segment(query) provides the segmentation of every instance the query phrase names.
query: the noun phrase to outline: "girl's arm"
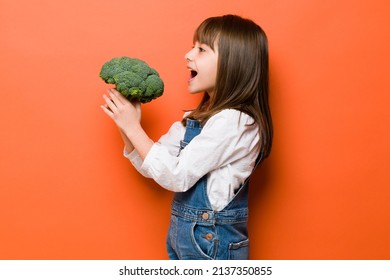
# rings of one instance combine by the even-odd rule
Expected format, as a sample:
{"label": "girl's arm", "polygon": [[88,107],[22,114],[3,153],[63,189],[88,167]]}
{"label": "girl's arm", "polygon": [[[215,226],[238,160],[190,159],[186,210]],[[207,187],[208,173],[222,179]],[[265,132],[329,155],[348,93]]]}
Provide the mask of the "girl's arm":
{"label": "girl's arm", "polygon": [[[218,185],[221,189],[231,186],[231,191],[248,177],[251,172],[260,147],[259,140],[258,125],[252,125],[253,119],[249,116],[236,110],[223,110],[209,119],[203,128],[201,133],[197,136],[178,154],[173,154],[167,149],[167,145],[160,140],[152,146],[146,158],[142,163],[141,168],[146,177],[152,178],[161,186],[168,190],[179,192],[183,192],[189,189],[202,177],[206,174],[213,172],[213,178],[219,178],[213,182],[210,180],[210,185]],[[169,131],[173,133],[172,137],[178,141],[183,139],[185,128],[179,125]],[[137,160],[135,156],[130,156],[129,160]]]}
{"label": "girl's arm", "polygon": [[101,106],[103,110],[116,124],[120,130],[122,138],[126,146],[126,152],[130,152],[135,149],[143,161],[153,145],[153,141],[151,140],[143,129],[140,123],[141,117],[141,106],[139,102],[135,103],[130,102],[117,91],[114,89],[108,89],[108,95],[103,96],[106,104]]}
{"label": "girl's arm", "polygon": [[126,154],[130,154],[134,149],[134,147],[129,139],[121,129],[119,129],[121,137],[125,145],[125,150]]}

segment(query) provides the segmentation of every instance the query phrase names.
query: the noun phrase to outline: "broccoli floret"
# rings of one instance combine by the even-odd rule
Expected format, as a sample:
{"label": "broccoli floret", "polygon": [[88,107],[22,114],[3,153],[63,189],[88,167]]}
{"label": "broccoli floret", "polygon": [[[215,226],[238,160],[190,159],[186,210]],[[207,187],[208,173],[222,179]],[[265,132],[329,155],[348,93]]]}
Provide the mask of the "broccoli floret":
{"label": "broccoli floret", "polygon": [[144,79],[142,77],[135,73],[130,71],[124,71],[117,74],[113,77],[116,88],[120,93],[128,99],[131,100],[135,98],[139,95],[146,91],[146,83]]}
{"label": "broccoli floret", "polygon": [[145,81],[146,89],[146,90],[144,94],[144,99],[155,98],[160,97],[162,94],[161,88],[165,87],[162,81],[159,77],[160,76],[152,74],[147,77]]}
{"label": "broccoli floret", "polygon": [[99,76],[107,83],[115,85],[117,90],[130,101],[137,100],[142,103],[146,103],[162,95],[164,90],[164,84],[156,70],[152,68],[143,61],[137,58],[119,57],[118,58],[114,58],[103,64]]}

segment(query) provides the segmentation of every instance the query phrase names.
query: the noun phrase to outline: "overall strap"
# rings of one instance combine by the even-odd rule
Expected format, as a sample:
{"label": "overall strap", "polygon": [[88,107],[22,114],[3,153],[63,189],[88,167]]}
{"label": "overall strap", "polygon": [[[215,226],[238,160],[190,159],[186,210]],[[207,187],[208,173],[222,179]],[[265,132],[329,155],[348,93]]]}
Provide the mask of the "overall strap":
{"label": "overall strap", "polygon": [[[173,198],[172,211],[175,205],[185,205],[205,209],[212,209],[207,195],[207,174],[206,174],[196,182],[197,183],[185,192],[175,192]],[[201,124],[197,120],[187,119],[186,122],[186,130],[184,135],[184,139],[180,143],[180,151],[186,147],[192,140],[194,138],[199,135],[202,129]]]}

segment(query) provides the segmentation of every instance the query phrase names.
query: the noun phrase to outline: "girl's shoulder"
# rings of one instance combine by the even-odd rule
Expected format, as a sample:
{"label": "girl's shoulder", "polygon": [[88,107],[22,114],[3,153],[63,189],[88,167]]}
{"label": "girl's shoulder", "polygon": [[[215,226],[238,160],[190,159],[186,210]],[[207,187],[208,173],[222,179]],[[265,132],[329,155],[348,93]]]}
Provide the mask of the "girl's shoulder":
{"label": "girl's shoulder", "polygon": [[224,122],[232,124],[236,123],[239,125],[246,125],[253,124],[254,120],[252,117],[245,113],[241,111],[234,109],[224,109],[214,115],[207,121],[206,125],[210,123],[210,125],[215,122]]}
{"label": "girl's shoulder", "polygon": [[[236,109],[224,109],[210,117],[207,121],[202,127],[206,130],[216,125],[227,128],[229,127],[232,128],[234,124],[236,128],[240,127],[251,127],[257,130],[257,125],[251,125],[255,123],[253,118],[249,115],[243,112]],[[183,119],[187,117],[190,112],[184,112]],[[186,128],[183,126],[184,130]],[[180,126],[179,124],[176,125]]]}

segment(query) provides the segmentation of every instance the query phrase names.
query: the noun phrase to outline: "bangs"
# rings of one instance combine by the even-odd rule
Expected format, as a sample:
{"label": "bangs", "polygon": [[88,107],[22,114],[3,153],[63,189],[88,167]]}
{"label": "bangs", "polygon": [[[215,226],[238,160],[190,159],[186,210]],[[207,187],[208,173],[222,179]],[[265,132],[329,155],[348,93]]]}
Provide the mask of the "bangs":
{"label": "bangs", "polygon": [[221,21],[219,18],[215,17],[214,18],[210,18],[205,20],[196,30],[194,34],[193,40],[194,44],[196,42],[207,45],[214,50],[214,44],[216,40],[218,40],[219,35],[221,31],[222,25]]}

